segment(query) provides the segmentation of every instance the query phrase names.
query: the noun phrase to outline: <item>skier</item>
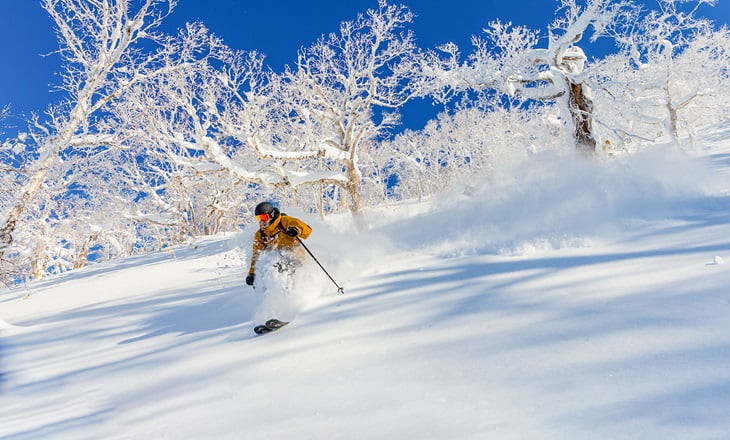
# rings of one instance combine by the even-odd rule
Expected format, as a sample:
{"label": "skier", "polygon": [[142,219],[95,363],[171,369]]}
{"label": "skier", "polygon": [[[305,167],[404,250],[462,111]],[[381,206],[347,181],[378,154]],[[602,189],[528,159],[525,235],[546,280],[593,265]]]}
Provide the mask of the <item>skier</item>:
{"label": "skier", "polygon": [[304,256],[299,246],[299,239],[305,239],[312,233],[312,228],[301,220],[282,213],[269,202],[260,202],[255,209],[255,215],[259,225],[259,229],[254,236],[250,269],[245,281],[247,285],[254,286],[256,263],[262,251],[267,250],[279,250],[282,254],[282,259],[274,265],[281,272],[287,271],[291,272],[302,263]]}

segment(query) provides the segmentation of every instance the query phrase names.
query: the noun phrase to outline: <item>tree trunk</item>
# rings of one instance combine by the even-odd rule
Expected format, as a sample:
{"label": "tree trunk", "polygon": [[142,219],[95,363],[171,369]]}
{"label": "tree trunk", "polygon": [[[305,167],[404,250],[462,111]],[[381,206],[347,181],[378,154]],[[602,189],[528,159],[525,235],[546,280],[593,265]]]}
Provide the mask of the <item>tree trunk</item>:
{"label": "tree trunk", "polygon": [[91,235],[90,235],[80,250],[73,267],[75,269],[79,269],[85,266],[88,260],[90,248],[99,237],[102,232],[97,232]]}
{"label": "tree trunk", "polygon": [[583,84],[579,83],[574,83],[568,80],[569,92],[569,105],[570,111],[574,125],[574,136],[577,150],[581,152],[593,154],[596,149],[596,141],[593,135],[592,118],[593,102],[586,96]]}
{"label": "tree trunk", "polygon": [[32,277],[36,279],[43,279],[46,272],[46,259],[45,255],[36,258],[31,261],[31,271]]}
{"label": "tree trunk", "polygon": [[346,164],[348,180],[346,187],[347,192],[350,198],[350,212],[356,215],[359,214],[362,209],[360,194],[360,184],[361,176],[355,164],[354,160],[346,160]]}
{"label": "tree trunk", "polygon": [[[60,142],[47,148],[51,151],[42,153],[45,157],[38,169],[25,186],[20,196],[16,199],[14,207],[8,212],[6,217],[2,221],[2,226],[0,229],[0,257],[4,256],[5,248],[13,243],[13,234],[15,231],[18,223],[22,218],[28,206],[42,189],[44,181],[50,168],[58,160],[59,147],[56,145],[61,145],[64,143]],[[64,140],[71,137],[67,135]]]}

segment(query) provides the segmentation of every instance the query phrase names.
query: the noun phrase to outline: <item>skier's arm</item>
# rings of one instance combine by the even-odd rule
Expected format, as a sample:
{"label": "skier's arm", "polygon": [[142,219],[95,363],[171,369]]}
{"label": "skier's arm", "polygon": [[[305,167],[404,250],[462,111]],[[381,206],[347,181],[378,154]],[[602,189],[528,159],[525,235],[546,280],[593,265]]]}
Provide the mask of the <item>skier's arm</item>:
{"label": "skier's arm", "polygon": [[288,217],[286,222],[285,229],[295,227],[299,233],[295,235],[305,240],[311,233],[312,229],[309,225],[298,219],[293,217]]}
{"label": "skier's arm", "polygon": [[255,274],[255,268],[257,260],[261,252],[265,249],[265,245],[260,235],[260,231],[257,231],[254,236],[254,239],[252,247],[251,262],[249,270],[249,274],[251,275]]}

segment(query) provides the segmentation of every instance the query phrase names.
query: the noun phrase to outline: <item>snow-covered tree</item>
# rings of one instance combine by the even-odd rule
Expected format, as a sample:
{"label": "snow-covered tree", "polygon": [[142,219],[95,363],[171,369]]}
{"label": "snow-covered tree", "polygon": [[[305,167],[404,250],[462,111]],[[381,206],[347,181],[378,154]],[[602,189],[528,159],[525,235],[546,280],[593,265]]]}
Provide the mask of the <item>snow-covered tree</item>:
{"label": "snow-covered tree", "polygon": [[582,48],[578,44],[589,30],[594,30],[590,39],[594,40],[606,34],[607,28],[618,19],[631,11],[629,1],[587,0],[583,6],[576,0],[561,0],[563,15],[551,24],[549,28],[547,47],[541,48],[541,33],[523,27],[497,21],[491,22],[485,31],[486,39],[474,36],[473,41],[476,50],[462,66],[450,74],[447,81],[448,86],[460,90],[483,90],[494,89],[508,95],[520,95],[529,100],[556,101],[563,114],[563,119],[569,128],[578,150],[594,151],[596,144],[592,120],[593,104],[585,77],[584,69],[587,58]]}
{"label": "snow-covered tree", "polygon": [[544,150],[561,150],[561,141],[557,110],[552,106],[530,105],[517,98],[506,102],[500,94],[493,92],[479,95],[475,101],[466,101],[453,111],[440,113],[436,119],[428,122],[423,130],[406,132],[383,144],[373,165],[382,177],[383,191],[387,190],[394,199],[422,199],[436,195],[442,191],[459,186],[466,190],[471,186],[502,178],[512,165],[537,152]]}
{"label": "snow-covered tree", "polygon": [[[69,148],[97,147],[104,144],[110,145],[110,141],[95,129],[96,118],[101,118],[109,103],[119,98],[133,85],[185,63],[180,54],[171,51],[170,39],[159,34],[155,30],[176,4],[178,0],[147,0],[133,3],[125,0],[102,0],[91,2],[79,0],[43,0],[42,4],[55,23],[60,45],[59,53],[64,61],[61,89],[65,91],[68,97],[63,104],[49,108],[48,121],[35,123],[38,157],[25,170],[27,179],[8,210],[2,213],[0,220],[0,251],[3,255],[17,238],[14,233],[28,211],[34,208],[38,194],[46,189],[50,171],[62,161],[63,152]],[[150,43],[159,45],[157,50],[144,50]],[[75,173],[66,173],[63,178],[74,179]]]}
{"label": "snow-covered tree", "polygon": [[403,29],[415,17],[406,7],[390,5],[380,0],[378,7],[358,16],[354,21],[343,22],[338,33],[322,37],[313,45],[300,51],[296,68],[287,70],[285,77],[288,83],[290,110],[290,131],[298,141],[291,149],[316,151],[322,159],[316,162],[327,172],[335,173],[327,182],[341,187],[348,196],[350,210],[356,214],[363,208],[360,192],[363,176],[359,161],[364,149],[369,148],[400,122],[399,109],[412,98],[421,94],[419,77],[423,74],[422,59],[415,43],[413,33]]}
{"label": "snow-covered tree", "polygon": [[[114,105],[127,99],[127,95],[138,86],[149,83],[162,76],[189,69],[211,50],[211,41],[205,32],[183,32],[173,37],[155,31],[176,4],[178,0],[147,0],[136,2],[120,0],[103,0],[91,2],[76,0],[44,0],[43,5],[56,24],[60,47],[59,52],[64,62],[61,88],[68,96],[61,104],[50,107],[45,120],[36,117],[31,122],[31,134],[34,144],[32,157],[23,165],[21,186],[13,196],[13,200],[4,204],[0,225],[0,252],[3,258],[18,254],[34,236],[22,233],[22,223],[48,217],[51,206],[42,200],[54,200],[53,194],[64,190],[67,197],[76,191],[87,192],[96,184],[113,189],[122,188],[127,204],[137,203],[132,187],[148,185],[130,180],[138,176],[136,158],[144,154],[139,151],[128,162],[115,162],[115,151],[130,150],[113,116]],[[91,182],[82,179],[97,178],[83,168],[91,166],[91,159],[104,159],[115,164],[118,180]],[[88,241],[88,237],[68,247],[81,246]],[[115,209],[116,203],[105,205],[103,209]]]}
{"label": "snow-covered tree", "polygon": [[620,52],[595,63],[592,73],[596,96],[600,96],[605,108],[601,109],[599,118],[610,131],[607,137],[626,141],[628,135],[648,139],[667,136],[677,143],[680,133],[680,126],[683,122],[687,133],[694,124],[711,122],[713,117],[722,113],[717,106],[725,101],[728,79],[729,38],[727,27],[714,30],[711,21],[696,17],[697,8],[705,4],[714,5],[715,1],[699,0],[690,9],[679,7],[686,2],[674,0],[658,0],[659,9],[649,11],[640,19],[615,30],[614,37],[619,44]]}

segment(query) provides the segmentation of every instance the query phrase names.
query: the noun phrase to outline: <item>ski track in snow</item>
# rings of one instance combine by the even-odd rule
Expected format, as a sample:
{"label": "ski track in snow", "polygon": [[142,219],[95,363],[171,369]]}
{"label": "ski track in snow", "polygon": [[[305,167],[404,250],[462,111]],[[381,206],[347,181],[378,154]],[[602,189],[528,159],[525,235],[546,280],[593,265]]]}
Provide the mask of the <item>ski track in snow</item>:
{"label": "ski track in snow", "polygon": [[[297,275],[295,296],[244,285],[252,229],[230,236],[217,237],[167,252],[102,264],[32,283],[28,288],[0,292],[0,439],[241,439],[277,436],[304,439],[550,439],[583,438],[721,439],[730,434],[730,265],[721,263],[730,256],[730,142],[726,131],[706,137],[706,147],[694,152],[707,159],[714,171],[670,157],[635,158],[623,168],[584,171],[577,167],[557,177],[548,170],[521,183],[513,182],[435,210],[426,207],[409,217],[404,206],[400,220],[382,221],[369,232],[354,236],[344,223],[312,221],[315,232],[307,245],[346,290],[342,296],[311,260]],[[251,330],[262,314],[290,313],[295,321],[275,333],[258,337]],[[594,190],[583,185],[593,178],[605,184]],[[576,183],[586,191],[568,191]]]}

